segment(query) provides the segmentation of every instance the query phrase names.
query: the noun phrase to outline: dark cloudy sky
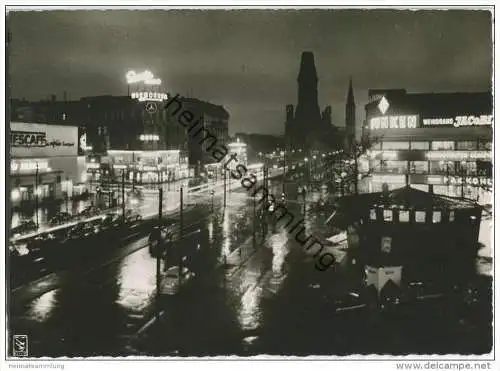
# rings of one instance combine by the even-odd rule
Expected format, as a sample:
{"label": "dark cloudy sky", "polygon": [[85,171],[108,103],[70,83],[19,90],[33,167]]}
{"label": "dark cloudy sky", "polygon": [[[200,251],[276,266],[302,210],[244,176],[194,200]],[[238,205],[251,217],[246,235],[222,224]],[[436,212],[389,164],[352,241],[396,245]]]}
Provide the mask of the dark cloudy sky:
{"label": "dark cloudy sky", "polygon": [[349,75],[353,76],[359,123],[363,118],[363,105],[366,101],[368,88],[402,87],[410,91],[487,91],[491,84],[492,46],[490,13],[486,11],[379,11],[345,10],[259,11],[255,10],[225,11],[127,11],[123,10],[91,11],[72,11],[14,12],[9,15],[11,37],[10,61],[11,95],[18,98],[41,99],[55,93],[60,99],[65,89],[71,99],[92,95],[126,94],[125,74],[128,69],[149,69],[163,80],[168,90],[224,105],[230,113],[230,132],[282,133],[284,129],[284,105],[297,101],[296,82],[300,53],[306,49],[314,52],[319,79],[319,98],[321,107],[332,105],[334,125],[344,126],[344,107]]}

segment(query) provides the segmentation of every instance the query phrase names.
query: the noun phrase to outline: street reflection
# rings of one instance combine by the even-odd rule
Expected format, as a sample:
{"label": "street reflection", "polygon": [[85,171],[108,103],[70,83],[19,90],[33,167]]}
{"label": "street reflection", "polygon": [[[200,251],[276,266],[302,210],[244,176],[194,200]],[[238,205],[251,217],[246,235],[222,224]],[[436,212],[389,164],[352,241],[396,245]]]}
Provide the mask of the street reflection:
{"label": "street reflection", "polygon": [[123,307],[132,311],[141,311],[149,305],[155,290],[156,264],[155,260],[151,258],[147,249],[142,249],[137,252],[126,257],[119,266],[119,272],[117,282],[119,289],[119,294],[116,302]]}
{"label": "street reflection", "polygon": [[241,299],[240,309],[239,311],[238,318],[240,322],[242,330],[250,330],[255,329],[259,327],[261,314],[260,303],[263,291],[261,287],[253,285],[245,292]]}
{"label": "street reflection", "polygon": [[281,230],[281,233],[274,235],[270,238],[270,244],[272,248],[273,253],[272,264],[272,270],[274,274],[282,274],[285,261],[288,251],[286,246],[287,238],[287,234],[286,230]]}
{"label": "street reflection", "polygon": [[58,290],[51,290],[31,302],[28,308],[26,313],[27,317],[34,320],[38,322],[45,322],[50,316],[56,305],[57,301],[56,295],[57,297]]}
{"label": "street reflection", "polygon": [[225,208],[222,226],[223,244],[221,252],[222,256],[223,257],[227,257],[230,253],[231,240],[230,235],[230,226],[231,224],[229,218],[229,210]]}

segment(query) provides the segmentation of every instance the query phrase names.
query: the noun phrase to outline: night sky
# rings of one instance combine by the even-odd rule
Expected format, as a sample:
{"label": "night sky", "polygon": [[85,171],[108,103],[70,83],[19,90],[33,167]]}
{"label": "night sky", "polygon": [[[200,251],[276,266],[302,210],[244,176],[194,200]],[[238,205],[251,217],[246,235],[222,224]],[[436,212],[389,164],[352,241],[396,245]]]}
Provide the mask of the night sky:
{"label": "night sky", "polygon": [[39,100],[55,93],[60,100],[65,89],[70,99],[94,95],[125,95],[127,91],[124,74],[131,68],[137,71],[148,69],[162,79],[166,90],[224,105],[230,114],[230,133],[249,132],[280,134],[284,131],[285,105],[297,101],[296,81],[301,51],[309,50],[314,52],[319,79],[319,99],[321,108],[331,104],[333,111],[333,124],[344,126],[344,108],[349,76],[352,75],[357,108],[357,122],[361,123],[368,88],[405,88],[411,92],[485,91],[491,87],[492,44],[490,12],[484,11],[380,11],[344,10],[260,11],[254,10],[226,11],[222,10],[202,11],[85,11],[76,11],[10,12],[11,49],[10,56],[11,97]]}

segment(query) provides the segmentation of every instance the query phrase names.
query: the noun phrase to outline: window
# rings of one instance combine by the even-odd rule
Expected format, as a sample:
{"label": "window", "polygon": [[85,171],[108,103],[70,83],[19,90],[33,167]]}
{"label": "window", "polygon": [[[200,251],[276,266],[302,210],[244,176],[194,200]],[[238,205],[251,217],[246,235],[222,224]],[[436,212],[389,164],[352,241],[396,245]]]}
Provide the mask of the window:
{"label": "window", "polygon": [[431,161],[430,164],[430,173],[433,174],[454,175],[455,173],[455,165],[453,161]]}
{"label": "window", "polygon": [[479,144],[479,150],[492,150],[492,142],[490,141],[480,141]]}
{"label": "window", "polygon": [[441,211],[433,211],[433,218],[432,216],[433,223],[440,223],[441,221]]}
{"label": "window", "polygon": [[423,141],[417,141],[415,142],[411,142],[411,149],[414,150],[429,150],[429,142]]}
{"label": "window", "polygon": [[376,211],[375,209],[371,209],[370,212],[370,220],[376,220],[377,218]]}
{"label": "window", "polygon": [[409,219],[410,215],[408,210],[400,210],[399,213],[399,221],[402,222],[409,222]]}
{"label": "window", "polygon": [[396,161],[388,160],[383,162],[383,167],[381,170],[391,173],[404,173],[404,175],[407,171],[407,161]]}
{"label": "window", "polygon": [[409,142],[383,142],[382,147],[383,150],[394,150],[405,149],[409,149]]}
{"label": "window", "polygon": [[410,173],[419,174],[423,174],[427,173],[428,169],[428,162],[426,161],[411,161],[410,164]]}
{"label": "window", "polygon": [[415,214],[415,221],[418,223],[425,223],[425,218],[426,212],[424,211],[416,211]]}
{"label": "window", "polygon": [[381,162],[380,160],[372,160],[374,161],[370,161],[370,165],[371,169],[375,172],[380,172],[382,171]]}
{"label": "window", "polygon": [[452,222],[455,220],[455,213],[454,211],[450,211],[449,216],[449,221]]}
{"label": "window", "polygon": [[455,148],[454,149],[455,146],[453,141],[433,141],[431,144],[431,150],[454,150]]}
{"label": "window", "polygon": [[457,144],[457,150],[476,150],[477,148],[477,142],[475,141],[458,141]]}
{"label": "window", "polygon": [[384,217],[384,221],[391,222],[393,221],[393,213],[392,209],[384,209],[383,215]]}
{"label": "window", "polygon": [[463,175],[468,175],[473,176],[471,175],[476,175],[477,171],[477,163],[475,162],[470,162],[462,161],[464,162],[460,162],[460,174]]}

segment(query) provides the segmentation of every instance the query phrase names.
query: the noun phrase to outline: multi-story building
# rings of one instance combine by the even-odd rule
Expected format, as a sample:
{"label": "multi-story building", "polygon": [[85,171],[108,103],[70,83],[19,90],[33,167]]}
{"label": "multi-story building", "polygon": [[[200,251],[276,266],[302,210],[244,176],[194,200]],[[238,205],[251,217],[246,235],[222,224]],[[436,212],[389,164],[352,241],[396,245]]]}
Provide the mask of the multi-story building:
{"label": "multi-story building", "polygon": [[490,92],[478,93],[444,93],[410,94],[400,88],[396,90],[369,90],[369,103],[365,106],[366,118],[363,128],[363,135],[374,143],[368,154],[368,165],[373,174],[365,186],[368,191],[379,191],[383,183],[387,183],[391,189],[407,184],[415,188],[458,197],[465,197],[488,202],[492,181],[492,96]]}
{"label": "multi-story building", "polygon": [[[194,167],[198,175],[206,164],[211,164],[217,161],[212,155],[211,149],[215,146],[226,146],[229,140],[228,124],[229,120],[229,114],[223,106],[218,105],[192,98],[176,96],[170,102],[168,106],[165,110],[165,115],[171,126],[185,135],[185,140],[189,153],[189,164]],[[188,111],[194,116],[195,128],[186,128],[179,123],[177,116],[181,110]]]}
{"label": "multi-story building", "polygon": [[19,122],[10,122],[10,170],[9,177],[12,206],[30,207],[35,206],[35,200],[41,203],[48,201],[60,201],[67,197],[77,196],[84,192],[85,187],[82,183],[82,178],[86,175],[85,158],[78,155],[80,144],[77,127],[65,125],[53,125]]}

